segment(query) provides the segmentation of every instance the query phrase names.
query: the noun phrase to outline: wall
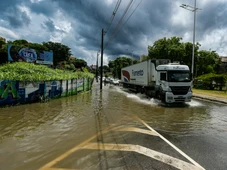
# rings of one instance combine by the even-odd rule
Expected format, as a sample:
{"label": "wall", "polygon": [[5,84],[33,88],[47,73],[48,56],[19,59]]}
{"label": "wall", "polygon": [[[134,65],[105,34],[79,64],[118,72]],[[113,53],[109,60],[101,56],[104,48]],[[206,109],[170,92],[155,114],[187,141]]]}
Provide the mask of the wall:
{"label": "wall", "polygon": [[35,82],[11,81],[7,80],[0,80],[0,106],[12,105],[39,102],[44,102],[49,100],[50,99],[62,97],[71,95],[75,95],[80,92],[90,90],[92,85],[93,79],[83,78],[81,79],[63,80],[59,81],[55,81]]}

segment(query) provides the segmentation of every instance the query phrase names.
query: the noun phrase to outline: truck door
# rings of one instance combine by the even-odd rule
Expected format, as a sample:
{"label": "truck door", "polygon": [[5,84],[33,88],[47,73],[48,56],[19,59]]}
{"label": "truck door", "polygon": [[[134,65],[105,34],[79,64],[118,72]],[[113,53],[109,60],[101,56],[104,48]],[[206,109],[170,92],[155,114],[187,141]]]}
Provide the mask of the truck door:
{"label": "truck door", "polygon": [[167,75],[166,71],[159,71],[161,72],[156,72],[158,73],[157,78],[156,84],[157,86],[161,86],[163,83],[167,81]]}

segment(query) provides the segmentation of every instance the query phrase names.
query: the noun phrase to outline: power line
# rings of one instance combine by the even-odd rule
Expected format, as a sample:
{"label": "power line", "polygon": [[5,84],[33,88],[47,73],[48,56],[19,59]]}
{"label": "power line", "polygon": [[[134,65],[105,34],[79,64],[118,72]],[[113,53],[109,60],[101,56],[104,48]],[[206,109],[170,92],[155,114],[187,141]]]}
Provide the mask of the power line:
{"label": "power line", "polygon": [[115,35],[112,36],[109,40],[105,46],[106,48],[110,42],[115,38],[123,27],[128,21],[134,13],[139,6],[143,0],[141,0],[136,7],[132,12],[127,19],[122,25]]}
{"label": "power line", "polygon": [[106,30],[106,34],[109,30],[110,26],[111,26],[115,16],[120,5],[122,0],[118,0],[115,7],[113,12],[112,15],[110,23]]}
{"label": "power line", "polygon": [[134,0],[130,0],[130,1],[127,6],[119,21],[116,26],[114,30],[113,31],[112,35],[117,31],[125,16],[129,9],[129,8],[131,5],[133,1]]}
{"label": "power line", "polygon": [[110,37],[108,42],[107,42],[105,46],[107,46],[107,45],[112,38],[113,36],[114,38],[114,36],[118,30],[119,27],[123,20],[129,9],[129,8],[131,5],[133,1],[134,0],[130,0],[130,1],[127,6],[119,21],[116,26],[112,32],[111,37]]}

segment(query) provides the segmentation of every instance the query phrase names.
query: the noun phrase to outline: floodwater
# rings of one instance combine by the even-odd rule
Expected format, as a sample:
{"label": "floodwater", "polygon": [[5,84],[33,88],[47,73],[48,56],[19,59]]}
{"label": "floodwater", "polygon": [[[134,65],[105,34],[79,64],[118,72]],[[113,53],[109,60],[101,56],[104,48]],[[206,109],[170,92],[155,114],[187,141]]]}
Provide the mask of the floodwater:
{"label": "floodwater", "polygon": [[[92,136],[99,134],[109,127],[120,127],[127,124],[134,127],[147,129],[133,117],[137,116],[188,154],[198,162],[206,169],[226,169],[227,165],[227,105],[219,104],[204,101],[194,100],[187,105],[170,107],[164,106],[154,99],[149,99],[142,95],[130,93],[118,87],[110,85],[103,86],[102,93],[99,89],[99,84],[94,84],[91,91],[68,97],[49,101],[46,103],[40,103],[16,106],[14,107],[0,108],[0,170],[14,169],[18,170],[31,169],[39,169],[49,162],[55,159],[72,148],[80,144],[88,139]],[[84,156],[79,158],[75,156],[80,163],[71,160],[66,163],[66,166],[77,168],[80,165],[79,169],[111,169],[110,163],[108,168],[94,165],[98,163],[93,160],[93,164],[86,161],[92,152],[87,150],[79,154]],[[104,140],[104,136],[98,136],[96,141]],[[122,134],[121,138],[130,138],[126,134]],[[147,169],[140,165],[138,169]],[[117,140],[115,135],[113,142]],[[132,140],[137,140],[135,136]],[[110,141],[112,139],[108,138],[106,140]],[[131,169],[125,167],[121,169]]]}

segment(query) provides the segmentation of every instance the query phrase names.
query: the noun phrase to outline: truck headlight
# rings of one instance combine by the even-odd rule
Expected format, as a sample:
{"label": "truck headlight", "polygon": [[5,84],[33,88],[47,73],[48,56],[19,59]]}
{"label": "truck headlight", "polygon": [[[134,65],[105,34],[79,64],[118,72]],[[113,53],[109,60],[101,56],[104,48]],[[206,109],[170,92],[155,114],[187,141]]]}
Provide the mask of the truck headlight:
{"label": "truck headlight", "polygon": [[192,92],[192,87],[191,85],[188,91],[188,92]]}
{"label": "truck headlight", "polygon": [[167,99],[169,100],[173,100],[173,97],[172,96],[168,96]]}

